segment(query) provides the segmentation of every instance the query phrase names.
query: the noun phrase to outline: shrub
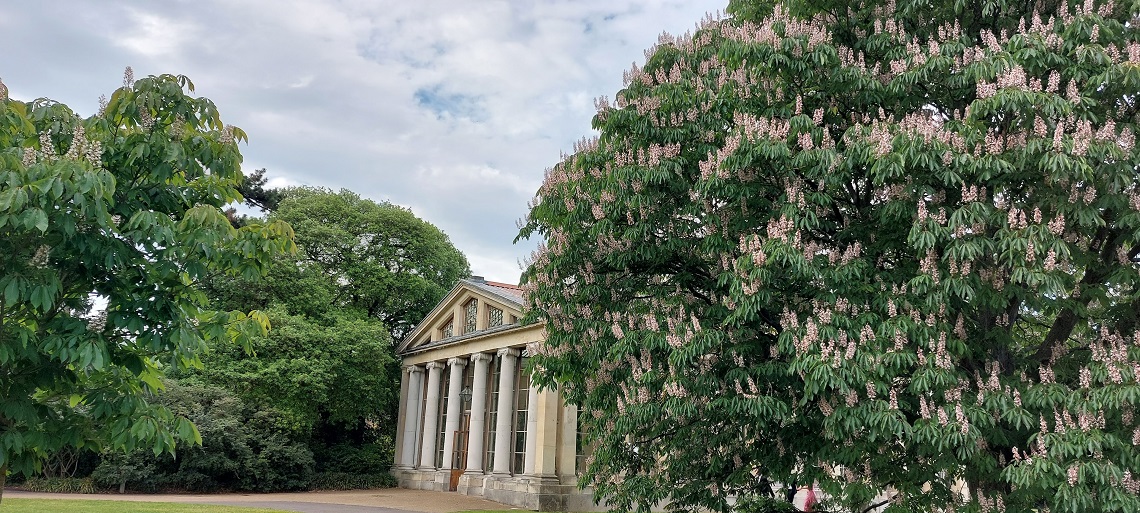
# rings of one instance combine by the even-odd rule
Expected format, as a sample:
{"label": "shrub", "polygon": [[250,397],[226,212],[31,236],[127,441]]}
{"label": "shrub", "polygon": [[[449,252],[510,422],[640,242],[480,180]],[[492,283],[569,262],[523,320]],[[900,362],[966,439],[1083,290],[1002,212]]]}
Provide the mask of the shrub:
{"label": "shrub", "polygon": [[91,494],[96,493],[97,489],[91,478],[54,478],[33,477],[25,480],[22,485],[25,490],[34,492],[57,493],[68,493]]}
{"label": "shrub", "polygon": [[310,484],[310,488],[314,490],[343,490],[389,488],[397,486],[397,479],[390,474],[357,474],[345,472],[322,472],[315,474]]}
{"label": "shrub", "polygon": [[117,453],[105,453],[101,462],[92,472],[90,478],[96,487],[103,489],[116,489],[122,493],[129,484],[131,490],[147,492],[154,492],[163,487],[164,480],[161,472],[157,467],[158,461],[150,451],[138,450],[127,454]]}
{"label": "shrub", "polygon": [[382,436],[376,441],[362,444],[348,443],[339,443],[326,447],[317,454],[318,464],[318,470],[325,472],[338,472],[354,474],[383,474],[389,471],[394,458],[393,444],[390,437]]}
{"label": "shrub", "polygon": [[171,411],[191,418],[202,435],[202,446],[179,445],[175,457],[165,454],[156,457],[148,450],[138,450],[126,455],[107,455],[93,474],[96,484],[107,487],[118,487],[124,483],[133,490],[150,491],[173,489],[197,492],[209,492],[221,490],[256,491],[263,492],[306,489],[316,467],[312,453],[305,445],[292,439],[279,427],[282,423],[277,412],[252,408],[226,390],[214,386],[172,381],[167,381],[167,392],[161,399]]}

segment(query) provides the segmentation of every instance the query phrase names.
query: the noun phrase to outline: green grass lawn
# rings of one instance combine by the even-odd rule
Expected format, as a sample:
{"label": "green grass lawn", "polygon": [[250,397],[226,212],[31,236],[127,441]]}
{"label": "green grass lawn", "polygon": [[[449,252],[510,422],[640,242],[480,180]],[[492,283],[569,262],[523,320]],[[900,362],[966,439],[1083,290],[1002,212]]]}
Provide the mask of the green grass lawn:
{"label": "green grass lawn", "polygon": [[0,513],[151,513],[280,513],[281,510],[185,503],[181,504],[153,502],[137,502],[102,500],[69,500],[4,498],[0,504]]}

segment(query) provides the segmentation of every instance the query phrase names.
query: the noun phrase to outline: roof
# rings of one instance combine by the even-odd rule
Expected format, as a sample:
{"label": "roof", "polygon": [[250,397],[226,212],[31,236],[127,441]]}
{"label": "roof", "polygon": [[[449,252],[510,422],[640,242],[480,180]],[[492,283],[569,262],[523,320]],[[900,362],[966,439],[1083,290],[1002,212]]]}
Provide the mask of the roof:
{"label": "roof", "polygon": [[499,298],[509,302],[514,306],[521,308],[523,300],[522,290],[519,286],[498,282],[473,279],[461,279],[460,282],[465,283],[478,290],[494,295]]}
{"label": "roof", "polygon": [[[519,286],[500,282],[487,281],[477,275],[472,277],[458,280],[455,286],[439,301],[428,315],[420,321],[397,347],[397,353],[402,354],[412,349],[412,345],[416,339],[422,338],[425,329],[430,329],[429,323],[438,322],[438,317],[452,304],[454,303],[464,290],[483,295],[509,309],[517,310],[512,315],[521,315],[523,307],[523,291]],[[467,339],[520,326],[516,322],[487,330],[451,337],[419,346],[422,347],[446,345]]]}

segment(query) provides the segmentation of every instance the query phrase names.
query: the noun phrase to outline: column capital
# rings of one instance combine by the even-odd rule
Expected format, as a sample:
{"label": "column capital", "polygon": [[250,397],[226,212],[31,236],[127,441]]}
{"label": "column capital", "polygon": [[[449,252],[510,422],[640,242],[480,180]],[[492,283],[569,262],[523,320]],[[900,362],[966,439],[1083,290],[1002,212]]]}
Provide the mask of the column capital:
{"label": "column capital", "polygon": [[439,369],[442,370],[444,367],[444,363],[437,361],[433,361],[426,364],[425,367],[428,371]]}
{"label": "column capital", "polygon": [[417,365],[409,365],[404,367],[405,373],[411,375],[417,373],[424,372],[424,367]]}
{"label": "column capital", "polygon": [[519,356],[519,350],[512,348],[502,348],[497,351],[497,355],[501,357],[509,356],[513,358]]}
{"label": "column capital", "polygon": [[494,358],[490,355],[485,353],[475,353],[470,356],[470,363],[475,364],[482,362],[490,362]]}
{"label": "column capital", "polygon": [[467,364],[467,359],[459,357],[454,357],[447,360],[448,366],[457,366],[462,367]]}

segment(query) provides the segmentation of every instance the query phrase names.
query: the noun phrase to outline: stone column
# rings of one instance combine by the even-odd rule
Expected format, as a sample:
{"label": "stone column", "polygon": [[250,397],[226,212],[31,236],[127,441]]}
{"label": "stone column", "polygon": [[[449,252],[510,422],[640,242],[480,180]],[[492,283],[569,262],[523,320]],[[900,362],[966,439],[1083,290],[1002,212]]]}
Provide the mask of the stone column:
{"label": "stone column", "polygon": [[415,451],[418,434],[417,429],[419,424],[420,408],[423,395],[422,383],[423,373],[423,368],[415,365],[406,368],[407,393],[403,404],[404,416],[400,464],[404,468],[410,468],[414,467],[416,459]]}
{"label": "stone column", "polygon": [[561,476],[574,476],[576,472],[577,444],[577,407],[566,403],[559,393],[558,402],[562,409],[562,421],[559,427],[559,447],[557,453],[557,474]]}
{"label": "stone column", "polygon": [[536,473],[535,465],[536,455],[536,446],[538,435],[538,409],[539,393],[537,388],[533,382],[529,385],[529,389],[526,429],[525,451],[524,458],[524,473],[528,475],[532,475]]}
{"label": "stone column", "polygon": [[422,432],[423,440],[419,469],[430,469],[435,468],[436,438],[438,425],[440,382],[443,364],[436,362],[430,362],[426,366],[428,373],[427,393],[424,423]]}
{"label": "stone column", "polygon": [[404,436],[405,432],[404,426],[408,415],[407,409],[410,384],[410,367],[401,366],[400,389],[398,399],[398,406],[396,433],[394,440],[394,453],[393,466],[396,468],[405,468]]}
{"label": "stone column", "polygon": [[519,352],[517,349],[504,348],[499,350],[497,354],[502,358],[502,365],[499,378],[499,390],[495,431],[495,440],[493,474],[510,474],[510,457],[511,449],[510,445],[512,425],[514,414],[515,384],[515,377]]}
{"label": "stone column", "polygon": [[470,356],[473,367],[474,377],[473,382],[471,414],[469,428],[467,471],[482,473],[483,466],[485,421],[486,411],[487,389],[489,377],[489,367],[492,357],[487,354],[480,353]]}
{"label": "stone column", "polygon": [[[559,431],[565,428],[565,417],[560,421],[559,412],[562,408],[558,391],[552,387],[538,392],[535,404],[536,435],[533,444],[528,443],[527,448],[535,451],[535,463],[533,469],[533,475],[549,478],[558,475],[558,461],[559,445],[563,442]],[[573,459],[573,438],[570,442],[570,460],[571,466]]]}
{"label": "stone column", "polygon": [[448,393],[448,405],[443,444],[443,460],[441,469],[452,469],[452,458],[454,450],[455,437],[454,433],[461,428],[462,400],[460,393],[464,385],[463,372],[467,362],[467,358],[452,358],[447,361],[450,368],[450,377]]}

